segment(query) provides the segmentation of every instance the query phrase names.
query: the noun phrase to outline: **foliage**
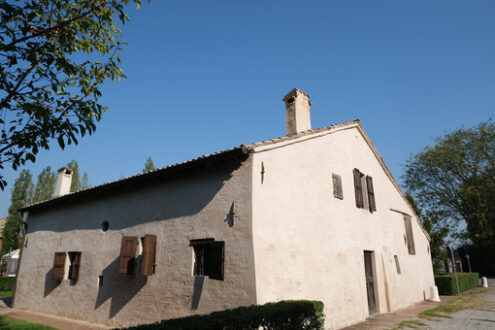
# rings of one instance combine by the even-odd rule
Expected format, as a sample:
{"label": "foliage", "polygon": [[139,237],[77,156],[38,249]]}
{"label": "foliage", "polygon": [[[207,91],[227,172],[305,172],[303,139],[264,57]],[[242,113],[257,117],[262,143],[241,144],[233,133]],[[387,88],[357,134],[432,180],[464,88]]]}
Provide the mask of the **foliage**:
{"label": "foliage", "polygon": [[0,291],[0,298],[9,298],[13,296],[13,291],[11,290],[7,290],[9,291]]}
{"label": "foliage", "polygon": [[208,315],[195,315],[187,317],[168,320],[146,325],[142,325],[128,328],[126,329],[145,330],[163,329],[172,330],[215,330],[260,329],[271,329],[323,329],[324,325],[323,303],[318,301],[292,300],[275,303],[268,303],[264,305],[243,307],[218,312],[214,312]]}
{"label": "foliage", "polygon": [[15,181],[11,197],[11,204],[8,210],[8,216],[3,233],[2,250],[5,253],[19,248],[20,240],[19,234],[22,229],[22,222],[21,215],[18,210],[30,202],[32,191],[32,176],[29,170],[23,170]]}
{"label": "foliage", "polygon": [[495,277],[495,245],[487,246],[482,245],[478,246],[469,245],[458,248],[458,254],[462,257],[463,265],[463,270],[469,270],[469,267],[467,263],[467,259],[465,256],[466,249],[469,256],[469,260],[473,271],[477,272],[483,276],[491,277]]}
{"label": "foliage", "polygon": [[38,175],[36,184],[31,198],[30,199],[30,203],[34,203],[46,200],[52,198],[56,182],[57,176],[55,172],[54,173],[49,165]]}
{"label": "foliage", "polygon": [[0,291],[11,291],[14,289],[15,281],[16,278],[14,277],[0,277]]}
{"label": "foliage", "polygon": [[[36,0],[14,1],[0,0],[0,169],[10,162],[14,170],[29,160],[34,162],[40,149],[49,149],[49,145],[55,138],[62,150],[66,144],[78,144],[78,138],[92,133],[106,108],[100,102],[102,84],[108,80],[119,80],[124,76],[118,54],[122,49],[123,44],[118,39],[121,33],[117,24],[125,24],[129,19],[124,10],[126,5],[133,2],[140,6],[140,0]],[[0,188],[4,189],[6,182],[0,175]]]}
{"label": "foliage", "polygon": [[143,168],[142,172],[143,174],[153,170],[155,169],[155,167],[151,157],[147,157],[144,168]]}
{"label": "foliage", "polygon": [[417,204],[412,195],[408,191],[406,197],[420,219],[423,225],[428,232],[431,238],[430,245],[430,250],[434,271],[436,273],[441,272],[443,269],[444,262],[448,259],[445,247],[445,239],[449,232],[448,228],[441,222],[438,213],[439,212],[431,211],[424,212]]}
{"label": "foliage", "polygon": [[[444,274],[435,275],[435,284],[438,288],[440,295],[457,295],[457,286],[455,276],[452,272]],[[479,273],[457,273],[457,275],[459,286],[459,290],[460,292],[468,290],[478,286]]]}
{"label": "foliage", "polygon": [[440,221],[447,225],[459,228],[458,225],[464,221],[466,225],[466,230],[461,232],[463,238],[469,239],[476,245],[495,245],[495,239],[495,183],[495,124],[490,120],[471,128],[466,129],[461,128],[436,139],[434,146],[428,146],[422,151],[410,157],[405,166],[405,184],[422,207],[436,211]]}
{"label": "foliage", "polygon": [[80,178],[79,167],[77,161],[73,160],[66,164],[68,168],[72,170],[72,178],[70,191],[75,192],[89,187],[87,173],[83,174],[82,182]]}
{"label": "foliage", "polygon": [[55,330],[54,328],[40,324],[32,323],[26,321],[15,319],[5,315],[0,315],[0,329],[19,330]]}

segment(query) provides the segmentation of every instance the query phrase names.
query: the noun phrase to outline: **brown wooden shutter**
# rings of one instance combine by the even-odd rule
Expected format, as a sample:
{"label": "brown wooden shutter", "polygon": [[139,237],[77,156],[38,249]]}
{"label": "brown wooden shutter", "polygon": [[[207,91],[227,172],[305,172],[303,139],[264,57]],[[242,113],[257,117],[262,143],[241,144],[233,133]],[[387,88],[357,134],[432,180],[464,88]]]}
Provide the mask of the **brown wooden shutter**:
{"label": "brown wooden shutter", "polygon": [[332,174],[333,186],[334,197],[339,199],[343,199],[343,193],[341,176],[336,174]]}
{"label": "brown wooden shutter", "polygon": [[224,242],[211,242],[208,248],[206,262],[208,264],[207,268],[208,274],[211,279],[224,280]]}
{"label": "brown wooden shutter", "polygon": [[53,274],[53,279],[56,280],[62,280],[64,276],[65,270],[66,252],[56,252],[55,255],[54,259]]}
{"label": "brown wooden shutter", "polygon": [[368,196],[370,212],[376,211],[376,205],[374,191],[373,186],[372,177],[368,176],[366,177]]}
{"label": "brown wooden shutter", "polygon": [[409,254],[414,255],[415,253],[415,248],[413,232],[411,220],[411,217],[407,215],[404,215],[405,231],[406,229],[407,242],[408,250]]}
{"label": "brown wooden shutter", "polygon": [[353,172],[354,182],[355,192],[356,206],[359,208],[364,208],[363,197],[361,182],[361,174],[359,170],[354,168]]}
{"label": "brown wooden shutter", "polygon": [[155,263],[156,241],[156,235],[144,235],[143,246],[143,250],[141,268],[141,274],[145,276],[154,275]]}
{"label": "brown wooden shutter", "polygon": [[122,239],[121,250],[120,255],[120,259],[118,271],[119,274],[132,274],[134,267],[136,252],[138,241],[138,237],[132,236],[124,236]]}
{"label": "brown wooden shutter", "polygon": [[79,277],[79,269],[81,266],[81,252],[73,252],[74,254],[74,259],[72,260],[71,267],[71,274],[70,279],[76,281]]}

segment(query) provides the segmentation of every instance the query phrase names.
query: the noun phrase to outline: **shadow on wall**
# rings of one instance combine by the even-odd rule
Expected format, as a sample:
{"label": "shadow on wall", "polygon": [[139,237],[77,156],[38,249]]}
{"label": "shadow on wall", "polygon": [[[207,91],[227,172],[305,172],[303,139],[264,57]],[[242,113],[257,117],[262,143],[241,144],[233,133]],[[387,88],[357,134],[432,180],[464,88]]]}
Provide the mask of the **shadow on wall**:
{"label": "shadow on wall", "polygon": [[197,310],[199,307],[200,299],[202,294],[204,283],[205,276],[195,276],[194,279],[194,286],[192,300],[192,304],[191,306],[192,310]]}
{"label": "shadow on wall", "polygon": [[[70,201],[61,206],[33,212],[33,216],[37,219],[31,223],[29,232],[45,231],[60,232],[78,230],[90,230],[101,229],[102,218],[110,223],[110,230],[119,230],[134,225],[161,220],[168,220],[197,214],[206,207],[242,164],[242,160],[232,160],[223,162],[220,166],[209,166],[192,170],[186,175],[172,176],[147,182],[143,182],[128,189],[119,188],[118,190],[108,191]],[[232,215],[228,214],[226,223],[232,225]],[[94,214],[103,214],[96,220]],[[69,214],[71,221],[66,221]],[[77,212],[74,212],[73,206],[77,208]],[[88,221],[88,219],[95,219],[95,221]]]}
{"label": "shadow on wall", "polygon": [[46,298],[56,287],[60,285],[61,281],[53,279],[53,268],[52,268],[46,273],[45,278],[44,297]]}
{"label": "shadow on wall", "polygon": [[113,262],[104,269],[102,273],[103,279],[103,284],[99,287],[95,306],[95,310],[99,308],[105,301],[111,299],[109,318],[111,318],[118,314],[121,309],[143,288],[147,281],[147,277],[140,274],[137,265],[140,265],[141,261],[141,255],[135,259],[136,261],[133,274],[129,275],[123,274],[118,274],[118,269],[120,257],[116,258]]}

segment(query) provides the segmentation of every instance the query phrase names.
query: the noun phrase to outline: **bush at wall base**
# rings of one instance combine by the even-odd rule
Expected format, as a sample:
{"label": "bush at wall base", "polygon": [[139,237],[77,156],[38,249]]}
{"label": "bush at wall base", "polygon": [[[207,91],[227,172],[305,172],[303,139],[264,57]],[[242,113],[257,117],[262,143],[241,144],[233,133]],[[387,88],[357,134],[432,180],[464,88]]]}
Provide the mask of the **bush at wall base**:
{"label": "bush at wall base", "polygon": [[275,303],[269,303],[262,305],[255,305],[216,312],[206,315],[195,315],[181,318],[166,320],[150,324],[131,327],[124,329],[133,330],[154,330],[158,329],[175,330],[237,330],[263,329],[267,330],[284,329],[324,329],[324,322],[323,303],[319,301],[295,300],[288,300]]}
{"label": "bush at wall base", "polygon": [[[438,288],[440,295],[457,295],[457,289],[455,277],[453,273],[445,273],[443,274],[435,275],[435,283]],[[459,290],[460,292],[471,289],[477,287],[478,283],[479,275],[478,273],[457,273],[458,280],[459,284]]]}
{"label": "bush at wall base", "polygon": [[0,291],[8,291],[13,290],[15,282],[16,277],[0,277]]}

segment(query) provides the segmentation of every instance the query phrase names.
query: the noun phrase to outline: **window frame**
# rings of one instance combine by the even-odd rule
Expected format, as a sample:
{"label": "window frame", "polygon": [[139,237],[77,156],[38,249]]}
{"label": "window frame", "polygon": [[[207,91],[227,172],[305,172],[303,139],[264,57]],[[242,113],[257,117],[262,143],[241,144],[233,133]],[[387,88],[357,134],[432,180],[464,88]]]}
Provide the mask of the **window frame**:
{"label": "window frame", "polygon": [[208,277],[215,280],[224,280],[225,256],[225,241],[216,241],[213,239],[201,239],[199,240],[191,240],[190,245],[193,251],[193,276],[201,276]]}

